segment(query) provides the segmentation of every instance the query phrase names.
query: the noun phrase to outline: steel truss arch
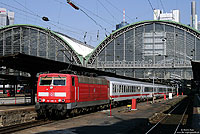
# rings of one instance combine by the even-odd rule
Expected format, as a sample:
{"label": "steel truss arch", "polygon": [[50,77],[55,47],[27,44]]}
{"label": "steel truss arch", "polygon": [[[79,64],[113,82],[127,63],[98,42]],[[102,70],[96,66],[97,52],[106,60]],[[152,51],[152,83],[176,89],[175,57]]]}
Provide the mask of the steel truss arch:
{"label": "steel truss arch", "polygon": [[[25,53],[30,55],[37,56],[49,59],[53,59],[58,61],[67,62],[71,63],[72,62],[75,64],[82,65],[81,61],[82,57],[71,47],[69,43],[62,38],[59,34],[48,29],[43,28],[38,26],[30,25],[10,25],[12,26],[8,26],[0,28],[0,50],[0,55],[3,56],[8,54],[21,53]],[[8,52],[6,52],[8,48],[7,48],[6,44],[9,44],[12,51]],[[34,39],[35,47],[34,49],[31,43]],[[6,42],[9,36],[10,42]],[[28,52],[24,52],[25,49],[29,49]],[[31,53],[31,51],[35,51],[35,55]],[[59,51],[60,49],[63,53],[58,53]],[[43,52],[41,51],[43,46],[44,47]],[[45,53],[41,56],[40,53]],[[53,50],[54,47],[55,50]],[[16,47],[18,48],[13,48]]]}
{"label": "steel truss arch", "polygon": [[155,23],[158,24],[168,25],[178,29],[182,30],[191,34],[195,37],[199,39],[200,39],[200,32],[193,28],[183,24],[171,21],[157,20],[152,20],[148,21],[144,21],[131,24],[121,28],[117,30],[112,33],[99,44],[94,50],[94,51],[87,56],[87,61],[86,61],[88,65],[90,65],[94,64],[95,61],[98,56],[107,45],[119,36],[131,30],[144,25],[153,24]]}

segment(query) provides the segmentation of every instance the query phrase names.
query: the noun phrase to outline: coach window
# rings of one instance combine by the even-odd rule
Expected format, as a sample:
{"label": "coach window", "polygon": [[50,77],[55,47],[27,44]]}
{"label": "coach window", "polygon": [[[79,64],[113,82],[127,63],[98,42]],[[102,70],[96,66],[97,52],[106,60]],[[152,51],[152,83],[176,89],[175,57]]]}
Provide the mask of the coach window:
{"label": "coach window", "polygon": [[138,85],[137,90],[137,92],[140,92],[140,87]]}
{"label": "coach window", "polygon": [[126,92],[126,90],[127,86],[125,84],[124,87],[124,91],[122,92]]}
{"label": "coach window", "polygon": [[124,88],[124,85],[122,85],[121,88],[120,93],[122,93]]}
{"label": "coach window", "polygon": [[75,86],[75,79],[76,78],[72,77],[72,86]]}
{"label": "coach window", "polygon": [[116,86],[117,85],[113,84],[113,93],[117,92],[116,91]]}

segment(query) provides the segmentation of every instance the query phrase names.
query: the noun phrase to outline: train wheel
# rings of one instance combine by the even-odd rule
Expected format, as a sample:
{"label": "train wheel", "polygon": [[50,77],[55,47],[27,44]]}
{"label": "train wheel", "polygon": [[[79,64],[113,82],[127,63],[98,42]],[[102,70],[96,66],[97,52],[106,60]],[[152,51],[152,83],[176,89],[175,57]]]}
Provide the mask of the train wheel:
{"label": "train wheel", "polygon": [[45,112],[44,111],[40,109],[40,110],[35,111],[37,112],[37,119],[41,119],[45,118],[45,114],[44,116]]}

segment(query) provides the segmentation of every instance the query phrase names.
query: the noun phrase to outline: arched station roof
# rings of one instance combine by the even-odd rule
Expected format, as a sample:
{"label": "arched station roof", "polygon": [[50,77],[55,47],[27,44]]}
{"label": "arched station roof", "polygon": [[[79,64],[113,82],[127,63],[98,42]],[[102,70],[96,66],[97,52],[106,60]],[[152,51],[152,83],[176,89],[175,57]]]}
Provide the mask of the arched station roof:
{"label": "arched station roof", "polygon": [[105,47],[115,39],[124,33],[128,32],[129,31],[138,27],[155,23],[158,24],[162,24],[172,26],[178,29],[184,30],[185,31],[189,33],[198,38],[200,38],[200,32],[193,28],[189,26],[179,23],[173,21],[159,20],[149,20],[147,21],[143,21],[135,23],[130,24],[117,30],[112,33],[101,42],[91,53],[86,56],[86,63],[89,64],[94,64],[95,60]]}
{"label": "arched station roof", "polygon": [[20,53],[41,57],[58,61],[67,62],[72,62],[76,64],[81,65],[83,64],[83,57],[88,54],[93,50],[93,47],[92,47],[81,42],[66,35],[59,33],[37,26],[33,25],[21,24],[19,25],[11,25],[3,27],[0,28],[0,56],[3,56],[11,54]]}

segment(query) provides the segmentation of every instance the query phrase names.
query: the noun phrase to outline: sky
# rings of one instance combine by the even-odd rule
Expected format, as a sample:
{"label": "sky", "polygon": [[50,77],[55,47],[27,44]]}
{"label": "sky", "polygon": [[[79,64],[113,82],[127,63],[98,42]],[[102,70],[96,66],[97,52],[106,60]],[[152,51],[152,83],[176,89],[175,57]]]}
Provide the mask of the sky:
{"label": "sky", "polygon": [[[0,0],[0,7],[15,12],[15,24],[28,24],[35,25],[50,29],[54,31],[60,32],[68,35],[69,36],[84,42],[95,47],[101,42],[115,29],[116,25],[123,21],[123,9],[125,9],[126,16],[125,20],[130,24],[140,21],[149,20],[153,20],[153,9],[160,9],[165,12],[169,12],[174,9],[180,10],[180,19],[181,23],[186,24],[190,24],[191,10],[191,0],[71,0],[74,4],[80,8],[80,10],[76,10],[69,5],[66,0]],[[196,0],[197,14],[200,17],[200,2]],[[41,17],[48,17],[49,21],[43,21]]]}

